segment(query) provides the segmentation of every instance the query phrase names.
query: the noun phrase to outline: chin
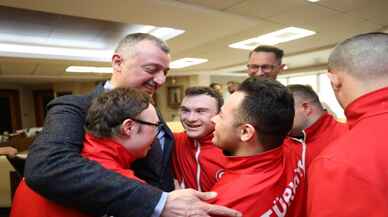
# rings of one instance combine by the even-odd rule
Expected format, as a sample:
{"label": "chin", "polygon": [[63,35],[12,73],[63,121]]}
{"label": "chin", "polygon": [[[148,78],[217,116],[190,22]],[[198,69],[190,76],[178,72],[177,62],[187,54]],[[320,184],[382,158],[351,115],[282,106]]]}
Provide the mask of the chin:
{"label": "chin", "polygon": [[194,132],[186,131],[188,137],[192,139],[198,139],[202,137],[201,134],[202,133]]}

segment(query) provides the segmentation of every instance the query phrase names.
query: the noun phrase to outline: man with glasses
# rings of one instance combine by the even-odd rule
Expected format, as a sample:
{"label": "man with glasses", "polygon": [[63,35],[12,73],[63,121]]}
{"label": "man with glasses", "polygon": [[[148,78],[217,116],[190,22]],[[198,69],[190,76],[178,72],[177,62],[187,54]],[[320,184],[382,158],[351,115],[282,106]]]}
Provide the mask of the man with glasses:
{"label": "man with glasses", "polygon": [[133,167],[136,175],[150,184],[161,189],[142,185],[119,174],[106,169],[95,162],[84,159],[80,154],[83,146],[84,129],[86,112],[93,99],[102,93],[116,88],[127,87],[139,89],[152,96],[165,81],[170,62],[169,49],[165,42],[149,34],[135,33],[126,36],[118,45],[112,57],[112,65],[113,71],[111,79],[100,85],[90,94],[81,96],[66,96],[55,99],[47,107],[48,111],[43,131],[35,140],[32,145],[27,159],[25,175],[26,183],[36,192],[53,201],[66,206],[76,208],[94,216],[139,217],[167,217],[182,216],[188,213],[195,213],[199,216],[207,216],[211,214],[238,216],[238,212],[223,207],[211,205],[201,201],[215,197],[215,193],[203,193],[192,190],[180,190],[166,193],[174,189],[170,157],[173,144],[173,135],[165,125],[155,139],[148,154],[144,159],[134,162]]}
{"label": "man with glasses", "polygon": [[180,187],[195,189],[199,191],[209,191],[222,175],[225,164],[225,158],[221,150],[212,143],[214,129],[214,125],[211,120],[214,116],[218,114],[223,103],[223,99],[219,92],[209,87],[191,87],[185,90],[185,96],[182,101],[180,108],[180,120],[186,132],[174,133],[176,143],[173,153],[173,165],[176,178]]}
{"label": "man with glasses", "polygon": [[219,114],[212,119],[215,124],[213,143],[221,148],[227,156],[225,167],[225,173],[212,189],[220,195],[213,202],[241,211],[244,217],[270,217],[274,216],[295,217],[302,217],[304,212],[305,196],[305,145],[286,138],[288,133],[292,126],[294,114],[294,105],[292,96],[284,86],[275,80],[262,78],[251,77],[241,83],[240,88],[227,99]]}
{"label": "man with glasses", "polygon": [[257,47],[252,51],[250,52],[247,67],[249,77],[250,76],[264,77],[274,79],[276,79],[278,74],[282,71],[285,65],[282,62],[282,58],[284,53],[283,50],[273,46],[266,46],[262,45]]}
{"label": "man with glasses", "polygon": [[[94,99],[87,113],[85,130],[86,129],[82,154],[87,159],[98,162],[102,167],[116,172],[132,180],[142,183],[146,182],[136,176],[131,168],[131,164],[137,159],[144,158],[148,153],[161,125],[155,109],[151,102],[150,96],[138,90],[127,88],[118,88],[109,92],[103,94]],[[30,189],[23,180],[17,189],[13,203],[11,217],[22,217],[26,216],[47,217],[59,216],[68,217],[86,216],[74,209],[68,209],[58,205],[42,197]]]}
{"label": "man with glasses", "polygon": [[311,161],[330,143],[345,133],[348,129],[347,124],[339,122],[323,108],[318,96],[310,86],[306,85],[295,84],[286,86],[293,95],[295,106],[295,114],[293,126],[290,132],[290,136],[298,138],[303,138],[307,145],[307,158],[306,156],[307,167],[309,167]]}

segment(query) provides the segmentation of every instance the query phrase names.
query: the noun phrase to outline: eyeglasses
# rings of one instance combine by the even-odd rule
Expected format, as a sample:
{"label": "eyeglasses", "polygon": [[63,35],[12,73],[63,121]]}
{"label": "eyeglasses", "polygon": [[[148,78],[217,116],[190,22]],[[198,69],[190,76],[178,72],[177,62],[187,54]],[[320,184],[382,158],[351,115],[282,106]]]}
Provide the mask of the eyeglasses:
{"label": "eyeglasses", "polygon": [[121,125],[121,124],[124,120],[129,119],[133,120],[135,122],[146,125],[153,126],[159,128],[160,128],[164,125],[162,121],[161,123],[160,121],[156,123],[146,121],[135,118],[130,117],[127,117],[123,118],[123,120],[118,122],[118,123],[113,124],[112,126],[116,126]]}
{"label": "eyeglasses", "polygon": [[265,72],[272,72],[277,65],[265,64],[261,65],[255,64],[248,64],[246,65],[249,71],[250,70],[259,70],[261,68],[262,71]]}
{"label": "eyeglasses", "polygon": [[134,121],[138,123],[152,126],[158,127],[162,125],[163,125],[163,123],[159,121],[160,122],[154,123],[150,122],[134,118],[128,117],[129,118]]}
{"label": "eyeglasses", "polygon": [[163,124],[163,122],[160,122],[160,121],[156,123],[154,123],[138,119],[129,117],[132,120],[138,123],[142,124],[156,127],[156,135],[159,134],[160,130],[161,131]]}

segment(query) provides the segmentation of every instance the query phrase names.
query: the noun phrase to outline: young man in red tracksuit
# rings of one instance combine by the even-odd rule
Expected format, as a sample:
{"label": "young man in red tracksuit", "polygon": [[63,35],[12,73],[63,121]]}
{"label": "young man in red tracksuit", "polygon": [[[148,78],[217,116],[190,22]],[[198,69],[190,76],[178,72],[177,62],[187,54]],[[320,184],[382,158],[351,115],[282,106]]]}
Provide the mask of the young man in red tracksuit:
{"label": "young man in red tracksuit", "polygon": [[276,216],[299,217],[304,216],[305,198],[305,160],[306,144],[289,139],[285,139],[293,124],[294,112],[293,97],[284,86],[274,80],[251,77],[241,83],[240,89],[229,97],[219,114],[213,118],[215,129],[213,143],[222,148],[224,153],[228,155],[224,174],[211,190],[218,193],[218,197],[213,202],[217,204],[226,206],[241,211],[244,217],[265,217]]}
{"label": "young man in red tracksuit", "polygon": [[303,136],[308,148],[306,160],[307,169],[309,166],[311,161],[325,148],[332,142],[348,131],[348,127],[347,124],[339,122],[323,108],[318,96],[310,86],[306,85],[295,84],[286,86],[293,95],[295,106],[295,116],[292,130],[290,132],[290,136],[295,137]]}
{"label": "young man in red tracksuit", "polygon": [[367,33],[350,38],[339,44],[329,56],[329,77],[337,99],[345,110],[350,131],[331,144],[313,161],[310,167],[308,179],[308,206],[307,213],[309,217],[359,217],[363,216],[376,217],[386,217],[388,213],[388,162],[387,158],[388,146],[388,33]]}
{"label": "young man in red tracksuit", "polygon": [[[144,93],[133,89],[118,88],[101,95],[94,100],[88,111],[86,122],[86,133],[84,139],[84,147],[81,153],[84,157],[97,162],[102,166],[139,182],[144,183],[144,181],[136,177],[130,167],[132,162],[137,159],[145,157],[150,148],[158,129],[160,123],[155,109],[151,103],[150,97]],[[11,217],[85,217],[86,215],[74,209],[64,207],[48,200],[31,190],[23,180],[18,187],[12,206]],[[82,182],[82,177],[75,177],[74,181]]]}
{"label": "young man in red tracksuit", "polygon": [[221,150],[212,143],[214,125],[211,121],[211,118],[218,114],[223,103],[223,98],[218,92],[208,87],[190,87],[185,92],[185,96],[180,107],[180,119],[185,131],[180,133],[175,133],[175,149],[173,152],[173,165],[176,179],[180,187],[187,188],[192,188],[201,191],[209,191],[222,175],[225,164],[225,158]]}

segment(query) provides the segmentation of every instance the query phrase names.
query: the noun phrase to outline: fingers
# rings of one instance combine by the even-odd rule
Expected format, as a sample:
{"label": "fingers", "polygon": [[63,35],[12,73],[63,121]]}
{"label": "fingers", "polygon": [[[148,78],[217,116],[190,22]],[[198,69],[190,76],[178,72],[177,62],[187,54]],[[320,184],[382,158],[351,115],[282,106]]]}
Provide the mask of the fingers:
{"label": "fingers", "polygon": [[[208,215],[216,215],[234,217],[241,217],[242,215],[241,213],[235,210],[225,207],[217,205],[214,205],[208,204],[205,202],[203,202],[204,209]],[[200,200],[205,201],[216,198],[217,197],[217,193],[215,192],[205,192],[193,191],[194,195],[200,199]]]}
{"label": "fingers", "polygon": [[194,196],[195,196],[201,200],[205,201],[216,198],[217,197],[217,193],[215,192],[204,192],[194,191]]}
{"label": "fingers", "polygon": [[193,210],[189,210],[187,213],[187,217],[210,217],[210,215],[203,210],[199,209],[195,209]]}
{"label": "fingers", "polygon": [[175,190],[181,189],[185,189],[178,183],[180,182],[176,179],[174,179],[174,184]]}
{"label": "fingers", "polygon": [[217,205],[204,204],[206,205],[207,213],[213,215],[225,216],[234,217],[242,217],[242,213],[238,212],[240,211],[235,210],[225,207]]}

